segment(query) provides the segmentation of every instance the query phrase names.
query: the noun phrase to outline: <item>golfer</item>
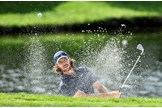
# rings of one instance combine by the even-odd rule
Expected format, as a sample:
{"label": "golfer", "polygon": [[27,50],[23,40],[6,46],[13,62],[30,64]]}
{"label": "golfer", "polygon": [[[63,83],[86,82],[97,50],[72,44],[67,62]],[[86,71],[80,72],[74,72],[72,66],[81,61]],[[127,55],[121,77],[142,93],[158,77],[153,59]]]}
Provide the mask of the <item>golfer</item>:
{"label": "golfer", "polygon": [[[54,68],[56,73],[61,75],[60,90],[62,95],[66,96],[81,97],[94,97],[111,98],[119,98],[121,94],[119,91],[109,92],[105,86],[100,83],[95,75],[86,67],[76,67],[74,64],[74,60],[70,58],[66,52],[62,51],[59,51],[55,53],[53,59],[54,57]],[[94,93],[94,89],[95,89],[100,93]]]}

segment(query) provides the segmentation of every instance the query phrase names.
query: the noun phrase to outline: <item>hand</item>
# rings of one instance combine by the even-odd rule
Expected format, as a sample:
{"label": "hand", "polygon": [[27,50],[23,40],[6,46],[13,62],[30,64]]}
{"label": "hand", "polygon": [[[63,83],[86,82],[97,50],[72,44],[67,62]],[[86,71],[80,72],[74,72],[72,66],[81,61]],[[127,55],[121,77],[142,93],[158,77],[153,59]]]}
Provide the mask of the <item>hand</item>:
{"label": "hand", "polygon": [[110,93],[113,94],[114,98],[120,98],[121,94],[119,91],[114,91]]}
{"label": "hand", "polygon": [[73,97],[82,97],[87,95],[83,92],[84,91],[79,90],[78,90]]}

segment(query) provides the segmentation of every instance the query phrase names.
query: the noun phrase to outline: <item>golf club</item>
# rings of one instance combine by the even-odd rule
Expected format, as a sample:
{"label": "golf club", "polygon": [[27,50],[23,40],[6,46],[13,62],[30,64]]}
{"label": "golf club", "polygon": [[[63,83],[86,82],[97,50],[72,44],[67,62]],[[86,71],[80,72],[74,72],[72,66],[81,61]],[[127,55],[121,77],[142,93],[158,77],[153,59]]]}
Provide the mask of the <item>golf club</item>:
{"label": "golf club", "polygon": [[136,61],[129,73],[128,76],[127,76],[119,90],[119,93],[125,84],[130,75],[138,62],[142,55],[144,51],[144,49],[142,45],[140,44],[138,44],[137,47],[137,49],[141,51],[141,52]]}

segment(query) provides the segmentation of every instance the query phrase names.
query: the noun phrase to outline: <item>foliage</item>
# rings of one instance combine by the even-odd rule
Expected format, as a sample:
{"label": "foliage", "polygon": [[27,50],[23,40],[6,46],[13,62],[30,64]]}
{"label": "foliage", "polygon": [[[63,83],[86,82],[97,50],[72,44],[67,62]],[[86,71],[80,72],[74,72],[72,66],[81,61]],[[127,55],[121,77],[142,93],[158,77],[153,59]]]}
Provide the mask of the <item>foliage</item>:
{"label": "foliage", "polygon": [[[138,2],[134,1],[134,2],[130,1],[120,2],[122,1],[115,2],[111,1],[103,2],[87,2],[83,1],[81,2],[73,1],[69,2],[49,1],[43,1],[28,2],[30,1],[25,2],[17,1],[13,2],[9,1],[2,1],[4,2],[0,2],[0,20],[1,18],[0,25],[3,26],[26,26],[49,25],[53,25],[76,24],[89,23],[97,21],[105,20],[113,18],[121,18],[130,19],[136,17],[148,17],[161,16],[162,10],[161,11],[161,6],[162,2],[158,1],[152,2],[148,1],[142,2],[143,1]],[[42,17],[36,16],[39,14],[37,13],[42,13]],[[82,8],[78,8],[78,6],[80,7]]]}

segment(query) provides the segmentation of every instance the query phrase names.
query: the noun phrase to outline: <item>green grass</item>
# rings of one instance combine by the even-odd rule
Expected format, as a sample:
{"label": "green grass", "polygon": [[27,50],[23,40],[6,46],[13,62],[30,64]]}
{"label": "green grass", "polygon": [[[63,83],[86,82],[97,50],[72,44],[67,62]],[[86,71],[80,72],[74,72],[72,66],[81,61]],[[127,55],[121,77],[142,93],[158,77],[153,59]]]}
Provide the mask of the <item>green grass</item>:
{"label": "green grass", "polygon": [[[79,24],[84,23],[88,23],[114,18],[121,18],[130,19],[136,17],[146,17],[161,16],[162,11],[161,6],[162,2],[157,1],[155,2],[146,1],[142,2],[127,2],[129,1],[121,2],[98,2],[100,1],[94,2],[83,2],[78,1],[64,2],[60,2],[56,1],[50,2],[20,2],[14,1],[16,2],[11,2],[2,1],[4,2],[0,2],[0,17],[1,21],[0,22],[0,26],[24,26],[35,25],[33,26],[40,25],[57,25],[72,24],[76,23]],[[43,16],[42,17],[38,17],[37,15],[40,11],[41,12]]]}
{"label": "green grass", "polygon": [[[53,65],[51,60],[51,56],[52,58],[55,51],[62,50],[68,52],[69,55],[73,58],[78,61],[82,61],[83,58],[87,57],[87,55],[91,53],[96,52],[96,53],[101,51],[107,43],[107,42],[111,37],[110,35],[106,35],[94,36],[94,34],[39,34],[38,36],[39,40],[42,45],[42,47],[46,50],[45,54],[47,55],[46,58],[47,61],[50,61],[49,65]],[[15,37],[8,36],[4,36],[0,37],[0,49],[1,53],[0,54],[0,64],[7,64],[11,67],[17,67],[17,63],[20,63],[24,60],[26,52],[27,53],[28,53],[29,45],[34,42],[38,40],[28,36],[29,35],[25,35],[21,36],[13,36]],[[158,53],[158,59],[162,61],[161,53],[162,55],[162,50],[160,46],[162,45],[162,36],[161,38],[162,33],[148,33],[142,34],[133,34],[131,37],[129,34],[125,34],[122,36],[116,36],[119,40],[121,37],[121,40],[126,39],[129,41],[129,48],[134,48],[137,44],[141,43],[144,47],[146,46],[153,45],[158,48],[156,53]],[[12,63],[14,62],[12,61],[16,62],[16,63]]]}
{"label": "green grass", "polygon": [[12,94],[6,93],[0,93],[0,106],[7,106],[14,107],[12,106],[21,107],[35,107],[39,106],[48,107],[52,106],[53,108],[54,106],[61,107],[59,106],[64,107],[85,107],[92,106],[96,107],[101,106],[99,107],[112,106],[144,106],[151,107],[155,106],[157,107],[162,106],[162,98],[129,98],[111,99],[93,98],[78,98],[68,97],[58,96],[46,95],[34,94],[16,93]]}
{"label": "green grass", "polygon": [[[53,63],[52,61],[51,63],[51,56],[52,58],[55,51],[62,50],[68,52],[68,54],[78,61],[81,60],[85,53],[82,53],[88,51],[94,52],[92,51],[100,51],[102,47],[106,44],[106,42],[110,36],[100,36],[100,39],[98,36],[94,36],[93,34],[56,34],[58,35],[50,34],[42,35],[44,34],[40,35],[35,39],[26,35],[22,36],[17,36],[13,37],[9,36],[4,36],[0,37],[0,49],[1,53],[0,54],[0,64],[7,64],[12,67],[18,67],[16,63],[17,63],[21,63],[25,58],[26,53],[28,53],[29,47],[32,44],[39,48],[39,47],[35,42],[39,40],[42,47],[46,50],[45,54],[47,54],[46,60],[49,61],[50,61],[52,67]],[[15,61],[17,62],[15,63],[12,62]]]}
{"label": "green grass", "polygon": [[[140,42],[144,41],[145,42],[161,42],[161,38],[162,32],[157,32],[159,33],[153,32],[151,33],[135,33],[131,36],[130,34],[122,34],[122,36],[118,35],[112,35],[101,33],[85,33],[87,34],[81,33],[72,33],[62,34],[64,33],[56,34],[39,34],[38,36],[32,35],[31,36],[27,35],[17,35],[13,37],[14,36],[9,35],[1,36],[0,39],[0,46],[4,46],[17,45],[23,44],[24,45],[38,39],[42,42],[44,43],[48,43],[50,42],[55,43],[62,42],[60,43],[67,42],[76,42],[78,43],[86,41],[95,42],[95,45],[96,44],[100,41],[105,42],[110,38],[114,36],[122,40],[123,38],[130,37],[127,39],[131,40],[131,42],[137,41]],[[96,42],[94,41],[98,41]]]}
{"label": "green grass", "polygon": [[34,36],[34,35],[29,37],[28,35],[19,36],[19,35],[14,37],[8,36],[1,36],[0,39],[0,46],[4,47],[7,46],[11,46],[24,45],[29,44],[38,40],[42,43],[48,44],[52,43],[50,44],[68,45],[69,43],[72,44],[76,44],[71,46],[77,46],[82,44],[89,43],[92,45],[94,45],[98,43],[98,42],[102,42],[102,43],[109,39],[111,37],[109,36],[101,35],[98,37],[99,36],[94,36],[94,34],[74,34],[68,33],[70,34],[42,34],[38,36]]}

